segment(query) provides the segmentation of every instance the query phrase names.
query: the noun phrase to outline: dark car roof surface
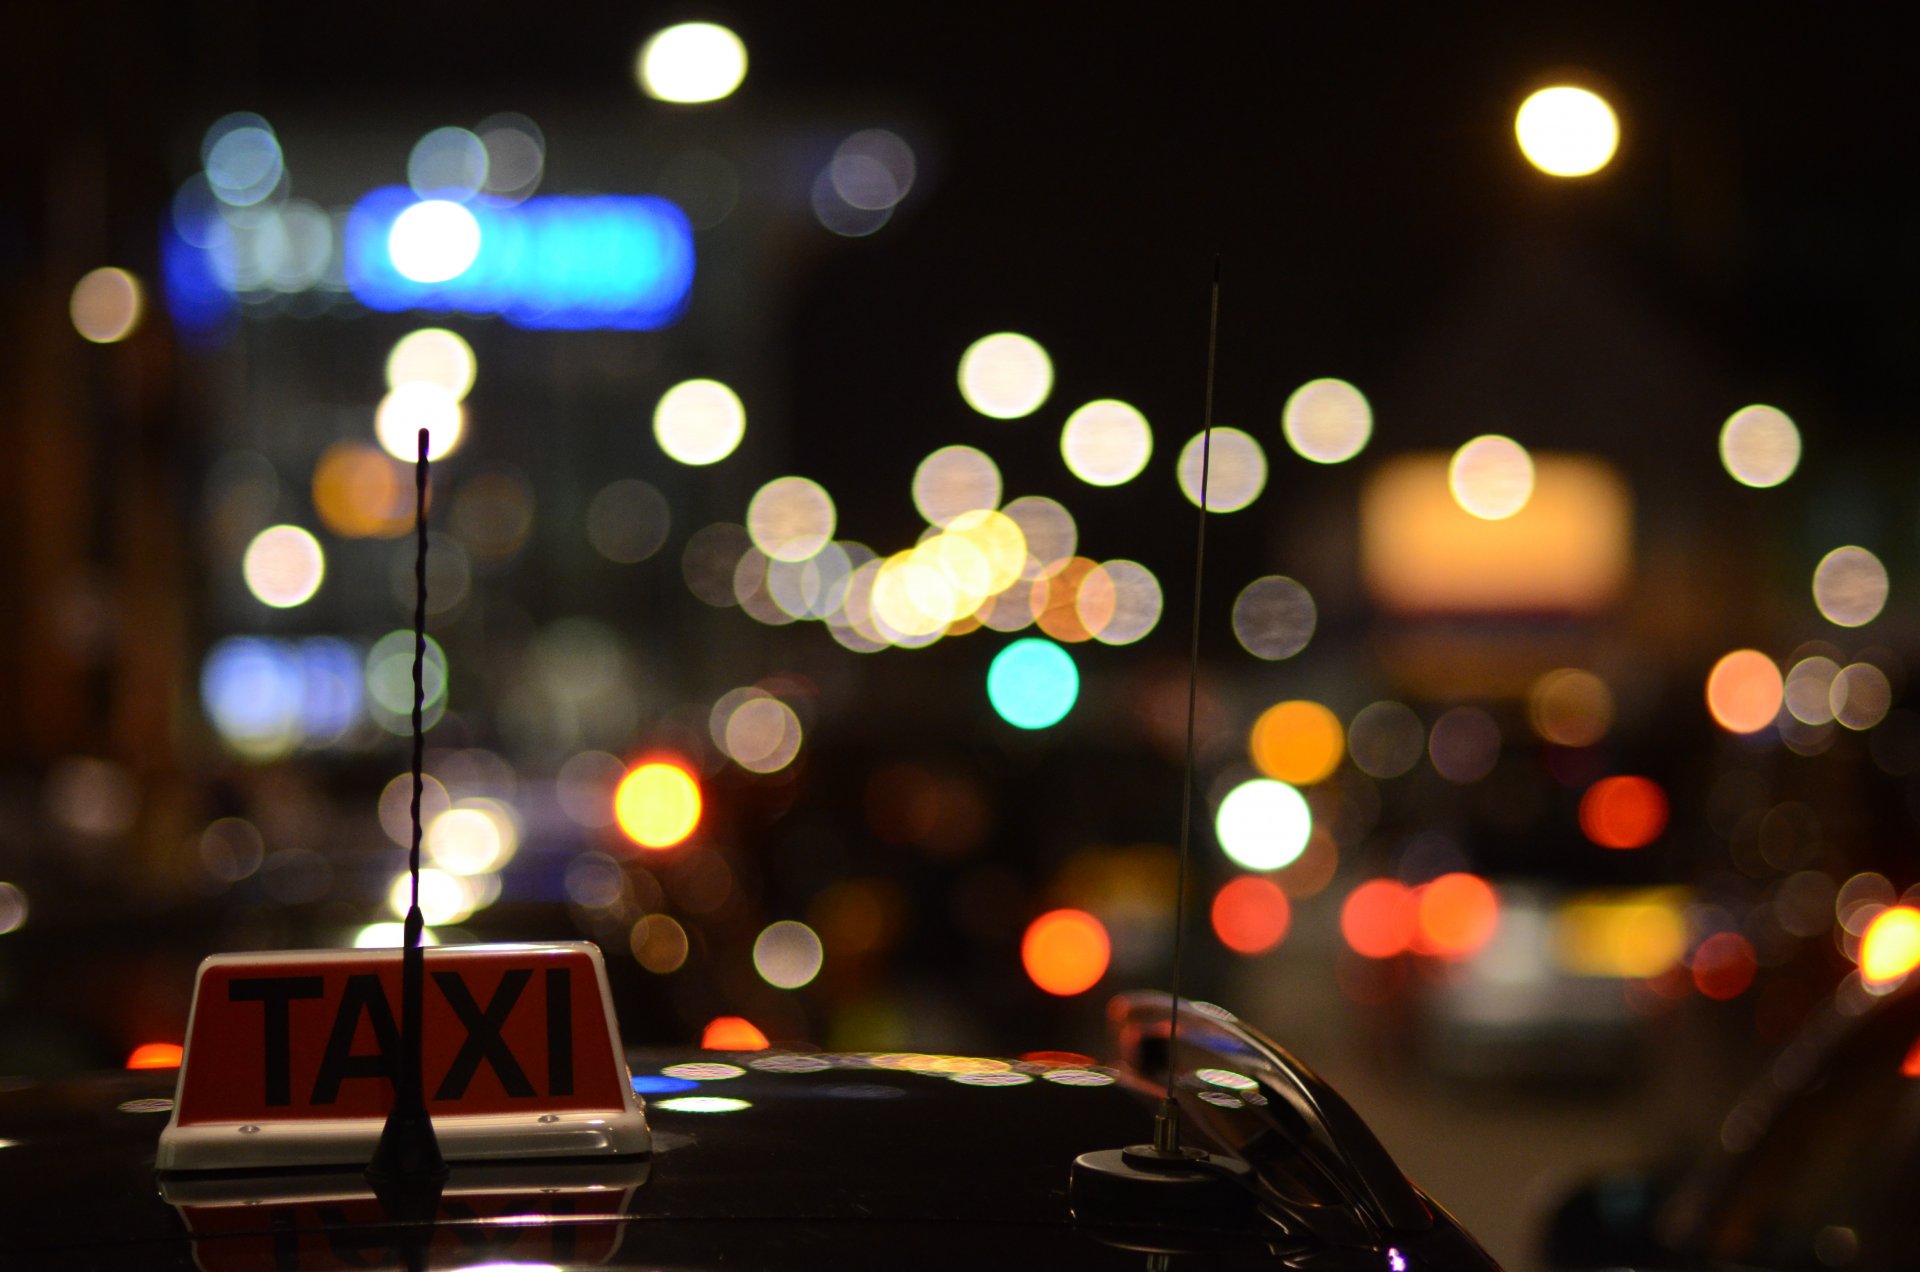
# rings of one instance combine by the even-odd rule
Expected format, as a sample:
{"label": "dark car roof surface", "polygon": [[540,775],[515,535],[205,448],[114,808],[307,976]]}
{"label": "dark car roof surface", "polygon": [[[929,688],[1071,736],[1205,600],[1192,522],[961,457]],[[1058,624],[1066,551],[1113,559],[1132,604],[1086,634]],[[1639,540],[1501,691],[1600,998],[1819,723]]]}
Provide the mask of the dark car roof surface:
{"label": "dark car roof surface", "polygon": [[[120,1268],[517,1267],[528,1268],[867,1265],[953,1266],[986,1258],[1079,1267],[1143,1267],[1146,1249],[1174,1249],[1172,1267],[1280,1267],[1307,1252],[1274,1229],[1167,1235],[1119,1224],[1096,1230],[1074,1225],[1067,1171],[1076,1154],[1145,1139],[1151,1102],[1108,1071],[1067,1065],[949,1057],[704,1053],[631,1057],[655,1136],[652,1158],[559,1165],[456,1165],[430,1225],[396,1225],[356,1171],[168,1179],[164,1198],[153,1173],[154,1148],[171,1094],[171,1073],[100,1075],[0,1093],[0,1267]],[[1311,1267],[1386,1269],[1377,1251],[1351,1251],[1313,1261]],[[1446,1224],[1425,1239],[1441,1254],[1461,1238]]]}

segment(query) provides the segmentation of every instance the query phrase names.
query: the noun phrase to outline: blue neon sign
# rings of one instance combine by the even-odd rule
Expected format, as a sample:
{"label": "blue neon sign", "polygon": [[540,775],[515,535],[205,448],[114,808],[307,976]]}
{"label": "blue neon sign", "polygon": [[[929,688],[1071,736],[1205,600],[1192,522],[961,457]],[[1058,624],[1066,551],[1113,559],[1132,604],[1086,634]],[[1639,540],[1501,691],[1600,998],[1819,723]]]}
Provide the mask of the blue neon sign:
{"label": "blue neon sign", "polygon": [[694,258],[691,226],[679,207],[655,196],[541,196],[513,206],[466,205],[480,228],[480,250],[469,268],[442,282],[419,282],[402,275],[393,263],[388,242],[396,218],[421,200],[410,189],[386,186],[363,197],[348,214],[344,234],[345,278],[352,294],[369,308],[384,311],[415,309],[499,315],[515,325],[529,328],[650,330],[668,325],[683,312],[692,285]]}

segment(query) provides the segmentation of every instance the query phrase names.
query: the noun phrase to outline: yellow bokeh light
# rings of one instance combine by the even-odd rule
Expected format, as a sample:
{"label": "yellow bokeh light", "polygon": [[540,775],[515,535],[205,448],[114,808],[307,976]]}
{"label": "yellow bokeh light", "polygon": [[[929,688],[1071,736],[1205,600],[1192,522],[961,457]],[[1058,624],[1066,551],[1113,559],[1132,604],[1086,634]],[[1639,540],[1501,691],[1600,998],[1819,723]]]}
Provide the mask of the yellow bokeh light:
{"label": "yellow bokeh light", "polygon": [[464,400],[473,386],[477,372],[477,361],[469,343],[454,332],[438,328],[423,328],[402,337],[391,350],[386,365],[386,379],[390,389],[409,383],[430,383],[442,388],[457,401]]}
{"label": "yellow bokeh light", "polygon": [[653,34],[642,47],[635,62],[635,78],[645,93],[658,100],[680,104],[696,104],[720,100],[732,94],[743,81],[747,70],[747,50],[738,36],[728,28],[714,23],[692,22],[668,27]]}
{"label": "yellow bokeh light", "polygon": [[1587,747],[1599,742],[1611,727],[1614,716],[1614,700],[1612,692],[1604,680],[1590,672],[1578,669],[1564,668],[1546,673],[1533,683],[1528,694],[1528,713],[1535,732],[1544,740],[1566,747]]}
{"label": "yellow bokeh light", "polygon": [[[946,585],[935,567],[919,559],[917,549],[895,554],[881,563],[874,577],[871,600],[871,614],[882,635],[891,642],[899,644],[899,637],[929,637],[939,634],[954,618],[950,584]],[[921,598],[927,598],[932,608],[924,607]]]}
{"label": "yellow bokeh light", "polygon": [[[443,870],[427,867],[419,871],[418,900],[424,922],[429,926],[438,927],[460,922],[470,917],[485,899],[485,894],[466,879]],[[389,910],[398,918],[405,919],[413,899],[413,880],[407,872],[401,872],[391,883],[388,895]]]}
{"label": "yellow bokeh light", "polygon": [[730,455],[740,444],[746,428],[746,413],[740,399],[729,386],[712,379],[694,379],[677,384],[663,394],[656,407],[653,419],[654,438],[670,458],[693,467],[716,463]]}
{"label": "yellow bokeh light", "polygon": [[678,970],[686,963],[690,950],[690,941],[685,929],[676,919],[664,914],[650,914],[638,920],[629,933],[630,948],[637,962],[648,971],[662,975],[670,974]]}
{"label": "yellow bokeh light", "polygon": [[428,460],[438,460],[452,452],[461,442],[464,430],[464,411],[458,399],[441,385],[420,381],[410,381],[390,390],[378,407],[375,422],[376,434],[382,448],[399,461],[414,463],[418,457],[418,430],[428,429]]}
{"label": "yellow bokeh light", "polygon": [[1883,910],[1872,919],[1861,939],[1859,964],[1863,978],[1870,982],[1883,983],[1903,977],[1920,965],[1920,909],[1898,904]]}
{"label": "yellow bokeh light", "polygon": [[1070,471],[1081,480],[1095,486],[1113,487],[1131,480],[1143,470],[1152,454],[1152,430],[1143,414],[1127,402],[1103,398],[1081,406],[1068,417],[1061,434],[1061,452]]}
{"label": "yellow bokeh light", "polygon": [[518,826],[505,807],[495,801],[475,799],[442,811],[427,824],[423,837],[423,849],[433,865],[452,874],[470,876],[499,870],[516,854],[519,840]]}
{"label": "yellow bokeh light", "polygon": [[989,510],[980,510],[961,514],[950,523],[946,536],[965,541],[979,552],[987,567],[986,590],[988,595],[999,594],[1020,579],[1029,559],[1027,539],[1019,524],[1003,513]]}
{"label": "yellow bokeh light", "polygon": [[1249,752],[1256,766],[1269,777],[1297,786],[1317,783],[1334,773],[1345,753],[1345,730],[1336,715],[1322,704],[1302,699],[1277,703],[1259,715],[1249,735]]}
{"label": "yellow bokeh light", "polygon": [[1473,516],[1490,521],[1504,520],[1520,512],[1532,497],[1535,475],[1531,457],[1519,443],[1500,435],[1483,435],[1464,444],[1452,457],[1448,470],[1449,489],[1458,505]]}
{"label": "yellow bokeh light", "polygon": [[1641,979],[1656,977],[1678,964],[1686,952],[1687,928],[1684,914],[1685,890],[1655,888],[1608,894],[1589,894],[1572,898],[1555,912],[1552,928],[1554,960],[1560,969],[1577,976]]}
{"label": "yellow bokeh light", "polygon": [[1784,688],[1782,677],[1773,660],[1760,651],[1745,649],[1734,651],[1722,657],[1711,670],[1707,681],[1706,698],[1710,713],[1717,724],[1731,732],[1752,734],[1772,723],[1782,704]]}
{"label": "yellow bokeh light", "polygon": [[1028,416],[1042,405],[1053,388],[1053,366],[1044,348],[1031,338],[1018,333],[1004,332],[982,337],[966,350],[959,363],[958,382],[963,397],[974,410],[991,418],[1007,420]]}
{"label": "yellow bokeh light", "polygon": [[1530,95],[1516,113],[1515,132],[1520,148],[1530,163],[1550,176],[1569,177],[1589,176],[1605,167],[1617,151],[1620,127],[1612,108],[1598,95],[1584,88],[1562,85],[1542,89]]}
{"label": "yellow bokeh light", "polygon": [[1349,382],[1330,377],[1307,382],[1290,396],[1283,410],[1283,432],[1291,448],[1305,459],[1324,464],[1341,463],[1354,457],[1366,446],[1372,431],[1372,410],[1365,396]]}
{"label": "yellow bokeh light", "polygon": [[1205,506],[1212,513],[1229,513],[1242,510],[1255,501],[1263,490],[1269,473],[1264,450],[1254,438],[1240,429],[1216,425],[1210,431],[1193,436],[1181,451],[1177,468],[1178,483],[1190,504],[1201,505],[1203,466],[1206,471]]}
{"label": "yellow bokeh light", "polygon": [[311,484],[311,496],[316,513],[327,529],[345,538],[394,538],[409,531],[414,521],[414,493],[407,472],[380,448],[364,442],[341,440],[329,446],[316,463]]}
{"label": "yellow bokeh light", "polygon": [[756,548],[775,561],[801,562],[817,554],[832,537],[837,521],[835,505],[823,487],[805,477],[787,476],[766,483],[754,496],[749,505],[745,524]]}
{"label": "yellow bokeh light", "polygon": [[917,468],[912,481],[912,498],[922,516],[932,525],[946,527],[964,513],[997,509],[1002,495],[1001,473],[991,458],[976,448],[954,444],[935,451],[924,459]]}
{"label": "yellow bokeh light", "polygon": [[1719,448],[1722,461],[1729,474],[1742,484],[1753,488],[1769,488],[1779,485],[1793,475],[1801,459],[1802,443],[1798,429],[1790,417],[1771,405],[1750,405],[1734,413],[1724,424],[1719,439]]}
{"label": "yellow bokeh light", "polygon": [[291,608],[304,603],[316,593],[324,577],[325,559],[320,545],[311,533],[298,526],[276,525],[261,531],[250,543],[243,558],[243,576],[250,593],[262,603],[275,608]]}
{"label": "yellow bokeh light", "polygon": [[1870,622],[1880,614],[1888,598],[1889,582],[1886,568],[1875,554],[1863,547],[1845,546],[1827,553],[1816,568],[1812,585],[1815,602],[1822,616],[1828,621],[1843,627],[1858,627]]}
{"label": "yellow bokeh light", "polygon": [[702,797],[698,784],[689,770],[675,761],[652,761],[635,766],[621,781],[614,794],[614,817],[624,834],[645,849],[667,849],[685,840],[699,824],[702,811]]}
{"label": "yellow bokeh light", "polygon": [[124,339],[136,328],[144,310],[144,292],[135,276],[122,268],[104,267],[89,272],[77,282],[69,298],[69,315],[75,330],[85,339],[94,343],[113,343]]}

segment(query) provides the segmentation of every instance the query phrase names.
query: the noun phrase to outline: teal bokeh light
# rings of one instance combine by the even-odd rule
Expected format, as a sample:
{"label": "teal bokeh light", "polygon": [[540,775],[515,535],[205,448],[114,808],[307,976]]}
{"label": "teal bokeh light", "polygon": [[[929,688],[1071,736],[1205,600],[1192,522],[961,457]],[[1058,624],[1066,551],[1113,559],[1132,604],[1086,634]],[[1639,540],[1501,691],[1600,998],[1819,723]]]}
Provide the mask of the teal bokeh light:
{"label": "teal bokeh light", "polygon": [[1053,642],[1038,638],[1026,638],[1013,642],[997,654],[990,665],[987,681],[988,698],[996,712],[1008,723],[1023,729],[1040,729],[1054,725],[1064,718],[1076,703],[1079,690],[1079,674],[1070,653]]}

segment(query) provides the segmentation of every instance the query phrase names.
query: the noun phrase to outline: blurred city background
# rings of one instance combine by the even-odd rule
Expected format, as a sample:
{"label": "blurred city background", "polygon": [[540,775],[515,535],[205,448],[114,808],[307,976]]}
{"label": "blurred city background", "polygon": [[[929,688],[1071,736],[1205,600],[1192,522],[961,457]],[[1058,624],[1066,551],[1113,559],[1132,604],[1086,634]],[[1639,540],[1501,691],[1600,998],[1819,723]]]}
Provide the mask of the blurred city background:
{"label": "blurred city background", "polygon": [[424,906],[438,941],[592,938],[605,950],[629,1041],[1096,1053],[1109,994],[1169,979],[1211,275],[1222,278],[1197,705],[1189,990],[1247,1015],[1340,1085],[1417,1178],[1516,1266],[1554,1191],[1587,1172],[1709,1142],[1737,1088],[1823,999],[1863,1011],[1920,960],[1920,721],[1908,688],[1919,626],[1911,367],[1920,336],[1909,84],[1899,49],[1868,13],[1723,5],[1278,8],[1262,19],[987,6],[933,16],[889,6],[137,5],[105,1],[1,10],[0,397],[0,1073],[31,1076],[172,1060],[198,959],[212,951],[394,942],[407,835],[414,430],[432,438]]}

